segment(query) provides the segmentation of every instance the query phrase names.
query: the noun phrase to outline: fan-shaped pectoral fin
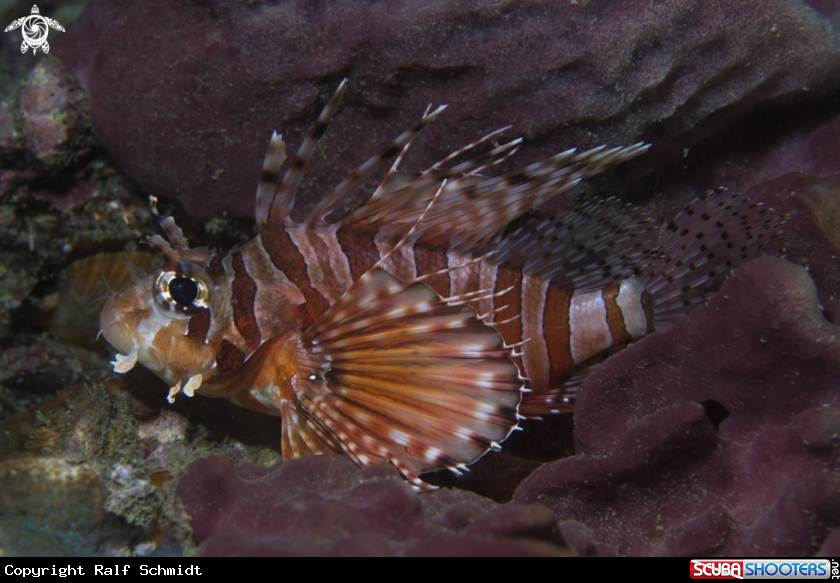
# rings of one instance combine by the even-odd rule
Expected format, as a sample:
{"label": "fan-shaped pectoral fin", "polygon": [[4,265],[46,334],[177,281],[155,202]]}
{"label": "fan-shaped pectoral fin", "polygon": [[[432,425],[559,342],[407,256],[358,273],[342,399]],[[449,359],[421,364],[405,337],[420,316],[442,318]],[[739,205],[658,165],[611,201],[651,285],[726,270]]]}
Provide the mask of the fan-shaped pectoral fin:
{"label": "fan-shaped pectoral fin", "polygon": [[465,305],[451,305],[423,283],[404,283],[379,268],[364,275],[300,337],[301,351],[293,383],[295,412],[283,416],[295,422],[286,424],[288,449],[295,450],[295,442],[304,441],[311,450],[313,435],[329,447],[345,452],[362,466],[388,461],[419,489],[430,488],[418,475],[445,467],[457,471],[499,445],[518,424],[522,385],[520,374],[500,335]]}

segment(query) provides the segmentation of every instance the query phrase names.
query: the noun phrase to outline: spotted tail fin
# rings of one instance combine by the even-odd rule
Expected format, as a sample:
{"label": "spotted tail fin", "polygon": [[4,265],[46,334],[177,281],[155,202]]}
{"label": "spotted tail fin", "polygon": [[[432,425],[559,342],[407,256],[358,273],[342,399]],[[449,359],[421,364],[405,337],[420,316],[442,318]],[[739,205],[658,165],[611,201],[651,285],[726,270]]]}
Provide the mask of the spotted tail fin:
{"label": "spotted tail fin", "polygon": [[497,253],[490,261],[520,268],[527,275],[551,281],[553,286],[568,288],[580,292],[595,290],[639,274],[654,260],[658,252],[658,236],[655,224],[644,211],[613,198],[575,202],[562,211],[543,220],[532,220],[500,242],[491,246]]}
{"label": "spotted tail fin", "polygon": [[735,267],[748,258],[760,256],[767,252],[769,242],[777,236],[785,219],[784,214],[778,210],[753,201],[744,195],[730,193],[723,188],[706,192],[692,202],[667,224],[660,238],[660,254],[658,260],[640,278],[642,284],[653,296],[655,327],[659,329],[681,318],[696,304],[707,300],[713,295]]}
{"label": "spotted tail fin", "polygon": [[[644,314],[631,338],[638,338],[656,329],[662,328],[683,317],[697,304],[711,297],[734,268],[746,259],[759,256],[773,247],[769,244],[779,232],[786,217],[779,211],[755,202],[742,195],[717,190],[705,193],[686,207],[652,241],[649,227],[645,227],[632,244],[633,238],[617,239],[614,249],[618,275],[632,278],[642,310]],[[576,389],[606,357],[624,348],[626,343],[617,343],[568,368],[568,376],[547,390],[525,394],[520,409],[527,416],[557,413],[573,410]],[[563,261],[570,274],[564,277],[561,270],[557,275],[560,279],[571,277],[577,293],[588,287],[596,287],[607,284],[607,279],[598,280],[598,271],[591,268],[605,261],[584,241],[578,261]],[[538,265],[540,260],[527,245],[521,255],[533,257],[525,264]],[[543,231],[538,229],[527,234],[534,243]],[[629,221],[641,227],[643,222]],[[592,224],[587,218],[583,224]]]}

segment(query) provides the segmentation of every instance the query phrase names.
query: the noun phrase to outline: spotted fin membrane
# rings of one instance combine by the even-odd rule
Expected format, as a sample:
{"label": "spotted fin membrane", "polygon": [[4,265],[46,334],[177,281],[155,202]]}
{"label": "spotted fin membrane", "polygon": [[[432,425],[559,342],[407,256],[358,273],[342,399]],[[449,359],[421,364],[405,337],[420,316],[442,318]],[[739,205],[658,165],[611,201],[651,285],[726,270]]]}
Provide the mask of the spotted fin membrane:
{"label": "spotted fin membrane", "polygon": [[[553,269],[563,285],[578,292],[602,288],[610,282],[632,278],[643,287],[642,298],[648,321],[646,334],[662,328],[682,318],[697,304],[707,301],[739,264],[750,258],[776,252],[770,242],[778,236],[786,216],[778,210],[722,188],[704,193],[687,206],[661,229],[642,211],[626,207],[622,213],[614,200],[597,201],[575,206],[542,222],[527,225],[501,245],[503,252],[499,258],[521,262],[526,273]],[[628,344],[619,342],[567,371],[565,379],[552,390],[524,395],[520,411],[529,416],[573,411],[576,390],[594,369],[610,356],[626,348]]]}
{"label": "spotted fin membrane", "polygon": [[748,258],[761,256],[771,250],[770,242],[777,237],[786,218],[785,214],[776,209],[754,201],[743,194],[729,192],[723,188],[707,191],[683,209],[672,221],[668,222],[660,239],[659,259],[641,276],[641,281],[654,298],[655,327],[659,329],[681,318],[696,304],[708,300],[719,288],[722,280],[729,276],[734,268]]}

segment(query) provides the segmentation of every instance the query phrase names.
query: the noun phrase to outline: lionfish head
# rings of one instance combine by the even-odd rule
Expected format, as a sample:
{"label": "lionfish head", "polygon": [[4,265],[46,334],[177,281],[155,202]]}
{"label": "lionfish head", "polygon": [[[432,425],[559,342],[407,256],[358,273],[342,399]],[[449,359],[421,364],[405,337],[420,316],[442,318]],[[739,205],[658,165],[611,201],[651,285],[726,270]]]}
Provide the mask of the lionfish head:
{"label": "lionfish head", "polygon": [[185,238],[170,216],[164,219],[159,216],[155,207],[156,199],[151,197],[152,209],[167,236],[166,240],[159,235],[142,238],[160,253],[164,260],[163,266],[156,273],[148,274],[132,264],[132,282],[121,289],[106,302],[100,317],[100,330],[105,339],[120,352],[113,364],[116,372],[126,372],[139,362],[170,383],[175,384],[188,381],[197,375],[206,374],[213,365],[214,359],[212,348],[202,340],[190,336],[190,320],[212,310],[215,286],[207,268],[212,255],[207,248],[189,249]]}

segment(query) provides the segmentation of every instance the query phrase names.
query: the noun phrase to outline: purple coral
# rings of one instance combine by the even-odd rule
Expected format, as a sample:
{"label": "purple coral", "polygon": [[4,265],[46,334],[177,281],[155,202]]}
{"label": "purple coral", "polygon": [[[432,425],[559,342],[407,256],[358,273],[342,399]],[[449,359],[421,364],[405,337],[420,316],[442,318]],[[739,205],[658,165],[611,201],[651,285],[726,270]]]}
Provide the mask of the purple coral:
{"label": "purple coral", "polygon": [[177,486],[177,496],[191,520],[195,542],[200,543],[199,556],[230,555],[307,555],[446,556],[459,555],[560,556],[572,554],[565,544],[552,513],[540,505],[499,505],[469,492],[446,490],[418,496],[387,464],[361,470],[344,456],[316,456],[282,463],[268,468],[245,464],[234,468],[225,458],[211,457],[192,463],[186,476]]}
{"label": "purple coral", "polygon": [[[519,486],[514,505],[500,506],[473,494],[455,490],[416,495],[385,465],[360,471],[341,456],[307,458],[268,468],[246,465],[235,468],[222,457],[196,461],[177,488],[202,554],[559,554],[559,544],[583,553],[638,555],[804,555],[816,553],[822,543],[840,523],[840,438],[840,399],[836,393],[840,370],[840,328],[823,318],[812,281],[803,269],[771,256],[744,264],[713,300],[679,323],[644,340],[604,364],[581,388],[575,430],[578,455],[543,465]],[[554,510],[546,515],[534,503]]]}
{"label": "purple coral", "polygon": [[[78,21],[56,40],[53,52],[73,70],[89,94],[95,134],[117,162],[149,192],[179,197],[193,216],[250,215],[261,163],[272,130],[278,130],[294,148],[341,77],[350,77],[346,101],[309,173],[299,209],[304,210],[365,159],[417,120],[428,103],[450,103],[449,111],[413,147],[407,168],[422,169],[450,151],[506,123],[528,138],[516,161],[526,164],[570,147],[628,144],[644,139],[662,147],[648,159],[661,166],[737,116],[765,102],[799,102],[831,85],[840,70],[840,39],[827,20],[801,2],[786,0],[741,0],[714,4],[687,0],[601,0],[597,2],[391,2],[385,12],[378,3],[343,0],[326,4],[311,2],[243,3],[232,0],[153,0],[142,2],[92,0]],[[615,181],[615,193],[621,193],[625,182]]]}

